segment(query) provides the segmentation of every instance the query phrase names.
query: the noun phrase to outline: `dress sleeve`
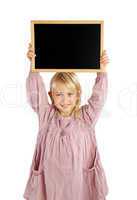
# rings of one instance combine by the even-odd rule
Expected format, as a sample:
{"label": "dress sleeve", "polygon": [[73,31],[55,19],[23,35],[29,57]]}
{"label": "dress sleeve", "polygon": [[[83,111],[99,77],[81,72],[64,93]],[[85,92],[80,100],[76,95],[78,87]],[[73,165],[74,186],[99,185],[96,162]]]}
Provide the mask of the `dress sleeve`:
{"label": "dress sleeve", "polygon": [[93,86],[92,90],[92,94],[90,98],[88,100],[88,104],[86,104],[82,106],[82,110],[83,118],[93,124],[91,125],[94,127],[100,115],[102,109],[105,103],[107,97],[108,85],[108,81],[107,72],[98,72],[97,75],[94,86]]}
{"label": "dress sleeve", "polygon": [[38,115],[40,121],[42,121],[46,110],[49,106],[51,104],[49,104],[47,95],[43,80],[39,73],[40,72],[32,72],[30,69],[29,74],[26,80],[26,90],[27,98],[28,102],[32,108]]}

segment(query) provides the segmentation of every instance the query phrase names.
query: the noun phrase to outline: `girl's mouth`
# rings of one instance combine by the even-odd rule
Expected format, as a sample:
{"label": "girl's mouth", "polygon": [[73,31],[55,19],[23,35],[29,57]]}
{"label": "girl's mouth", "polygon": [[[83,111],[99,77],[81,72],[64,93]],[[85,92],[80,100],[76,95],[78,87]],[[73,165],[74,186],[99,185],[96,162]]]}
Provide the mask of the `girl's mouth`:
{"label": "girl's mouth", "polygon": [[69,104],[67,105],[60,105],[64,108],[66,108],[71,105]]}

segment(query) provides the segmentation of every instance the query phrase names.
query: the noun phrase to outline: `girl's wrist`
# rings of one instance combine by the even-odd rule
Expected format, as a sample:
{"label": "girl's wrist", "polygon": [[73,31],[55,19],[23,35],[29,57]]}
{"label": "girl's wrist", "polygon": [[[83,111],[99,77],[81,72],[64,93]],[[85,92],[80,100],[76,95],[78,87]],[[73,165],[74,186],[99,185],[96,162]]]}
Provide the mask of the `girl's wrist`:
{"label": "girl's wrist", "polygon": [[104,75],[108,72],[106,71],[102,71],[104,72],[97,72],[97,76]]}

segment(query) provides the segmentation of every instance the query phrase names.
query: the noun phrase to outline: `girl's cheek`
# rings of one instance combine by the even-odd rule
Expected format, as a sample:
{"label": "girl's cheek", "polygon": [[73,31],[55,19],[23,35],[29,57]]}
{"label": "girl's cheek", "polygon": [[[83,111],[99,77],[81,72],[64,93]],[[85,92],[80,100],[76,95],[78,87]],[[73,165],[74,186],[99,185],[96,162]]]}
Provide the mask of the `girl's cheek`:
{"label": "girl's cheek", "polygon": [[58,103],[61,101],[61,98],[58,98],[55,100],[57,104]]}

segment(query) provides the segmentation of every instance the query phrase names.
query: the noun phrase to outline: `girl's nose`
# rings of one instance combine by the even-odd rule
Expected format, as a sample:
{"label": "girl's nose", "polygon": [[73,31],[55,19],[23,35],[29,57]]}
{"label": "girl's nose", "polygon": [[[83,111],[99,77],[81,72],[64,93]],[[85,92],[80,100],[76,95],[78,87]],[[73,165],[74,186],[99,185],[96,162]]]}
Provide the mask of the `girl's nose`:
{"label": "girl's nose", "polygon": [[62,102],[65,104],[67,104],[69,100],[67,100],[69,99],[65,96],[62,97]]}

